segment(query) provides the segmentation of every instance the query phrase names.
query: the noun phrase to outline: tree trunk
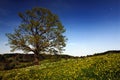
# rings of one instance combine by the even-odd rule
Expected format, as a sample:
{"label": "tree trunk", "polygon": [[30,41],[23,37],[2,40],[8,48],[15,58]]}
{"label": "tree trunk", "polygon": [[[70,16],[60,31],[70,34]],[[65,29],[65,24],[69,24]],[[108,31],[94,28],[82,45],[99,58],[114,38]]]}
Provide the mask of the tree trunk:
{"label": "tree trunk", "polygon": [[34,65],[39,65],[39,53],[34,53]]}

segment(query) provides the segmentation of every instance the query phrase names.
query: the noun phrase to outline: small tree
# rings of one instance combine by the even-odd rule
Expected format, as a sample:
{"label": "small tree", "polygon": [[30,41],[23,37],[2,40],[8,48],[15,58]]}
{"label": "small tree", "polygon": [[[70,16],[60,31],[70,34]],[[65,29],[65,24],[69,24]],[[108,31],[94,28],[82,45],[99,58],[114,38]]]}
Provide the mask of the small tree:
{"label": "small tree", "polygon": [[39,59],[38,61],[39,55],[40,53],[45,52],[50,52],[55,50],[59,52],[63,51],[65,49],[62,49],[66,46],[65,41],[66,43],[66,37],[62,34],[66,31],[65,30],[59,19],[57,15],[53,14],[50,10],[43,8],[33,8],[32,10],[28,10],[24,13],[19,13],[20,18],[21,16],[22,21],[17,30],[16,28],[13,34],[9,33],[7,35],[10,46],[13,49],[10,51],[21,50],[22,50],[26,52],[32,52],[34,53],[35,63],[35,64],[39,64]]}

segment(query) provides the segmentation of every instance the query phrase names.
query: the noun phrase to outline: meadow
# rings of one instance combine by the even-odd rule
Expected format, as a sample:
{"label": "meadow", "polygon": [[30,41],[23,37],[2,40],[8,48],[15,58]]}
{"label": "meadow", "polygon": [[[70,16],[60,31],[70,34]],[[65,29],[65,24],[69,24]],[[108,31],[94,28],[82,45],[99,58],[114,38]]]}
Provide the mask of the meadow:
{"label": "meadow", "polygon": [[120,53],[110,53],[112,54],[107,54],[92,56],[88,57],[78,58],[62,59],[56,62],[51,62],[48,60],[44,60],[40,62],[40,65],[31,66],[23,68],[8,70],[0,71],[0,80],[120,80]]}

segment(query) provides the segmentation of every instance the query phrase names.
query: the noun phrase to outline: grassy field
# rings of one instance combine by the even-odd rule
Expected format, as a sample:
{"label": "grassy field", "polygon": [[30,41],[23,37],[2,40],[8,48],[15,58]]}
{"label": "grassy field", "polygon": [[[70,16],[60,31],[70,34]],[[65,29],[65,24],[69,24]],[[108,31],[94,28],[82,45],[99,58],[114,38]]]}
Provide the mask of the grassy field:
{"label": "grassy field", "polygon": [[2,79],[3,80],[120,80],[120,54],[118,53],[114,53],[116,54],[107,54],[95,56],[89,57],[80,58],[72,59],[61,59],[60,61],[54,62],[49,62],[49,60],[45,60],[41,62],[41,65],[32,66],[24,68],[10,70],[4,71],[0,71],[0,80]]}

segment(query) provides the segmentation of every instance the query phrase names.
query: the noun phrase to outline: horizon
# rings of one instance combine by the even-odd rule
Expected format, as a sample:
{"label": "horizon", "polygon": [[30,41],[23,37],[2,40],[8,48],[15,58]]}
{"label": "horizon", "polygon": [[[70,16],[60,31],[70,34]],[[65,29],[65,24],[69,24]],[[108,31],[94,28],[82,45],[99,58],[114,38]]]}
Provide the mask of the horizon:
{"label": "horizon", "polygon": [[[0,31],[0,38],[1,36],[0,42],[1,46],[0,47],[0,54],[5,53],[9,53],[10,51],[10,47],[7,45],[8,41],[7,37],[4,35],[7,33],[11,33],[15,30],[14,29],[18,27],[21,22],[21,20],[19,16],[18,17],[18,12],[25,12],[25,10],[29,10],[36,6],[39,7],[47,8],[48,9],[53,13],[57,14],[66,30],[65,34],[68,39],[67,43],[65,44],[68,45],[64,48],[67,50],[63,53],[65,54],[75,56],[80,56],[91,55],[97,53],[99,53],[111,50],[120,50],[120,46],[119,48],[120,42],[120,0],[73,0],[75,1],[71,0],[44,0],[46,1],[40,0],[32,0],[28,1],[22,0],[1,0],[0,3],[0,26],[1,24]],[[18,52],[22,52],[20,51],[16,51],[15,53]]]}
{"label": "horizon", "polygon": [[[99,55],[102,54],[100,55],[104,54],[108,53],[107,54],[112,52],[112,53],[116,52],[114,53],[119,52],[120,52],[120,50],[109,50],[107,51],[102,52],[91,54],[85,55],[81,56],[83,55],[79,56],[66,54],[62,53],[64,54],[57,54],[60,55],[66,55],[76,57],[82,57],[85,56],[83,57],[88,56],[93,56],[97,54]],[[0,54],[0,55],[11,54],[33,54],[35,53],[30,53],[18,52],[9,52],[11,53],[6,53]],[[46,53],[48,54],[44,53],[40,53],[42,54],[49,55],[54,55],[56,54],[52,54]]]}

